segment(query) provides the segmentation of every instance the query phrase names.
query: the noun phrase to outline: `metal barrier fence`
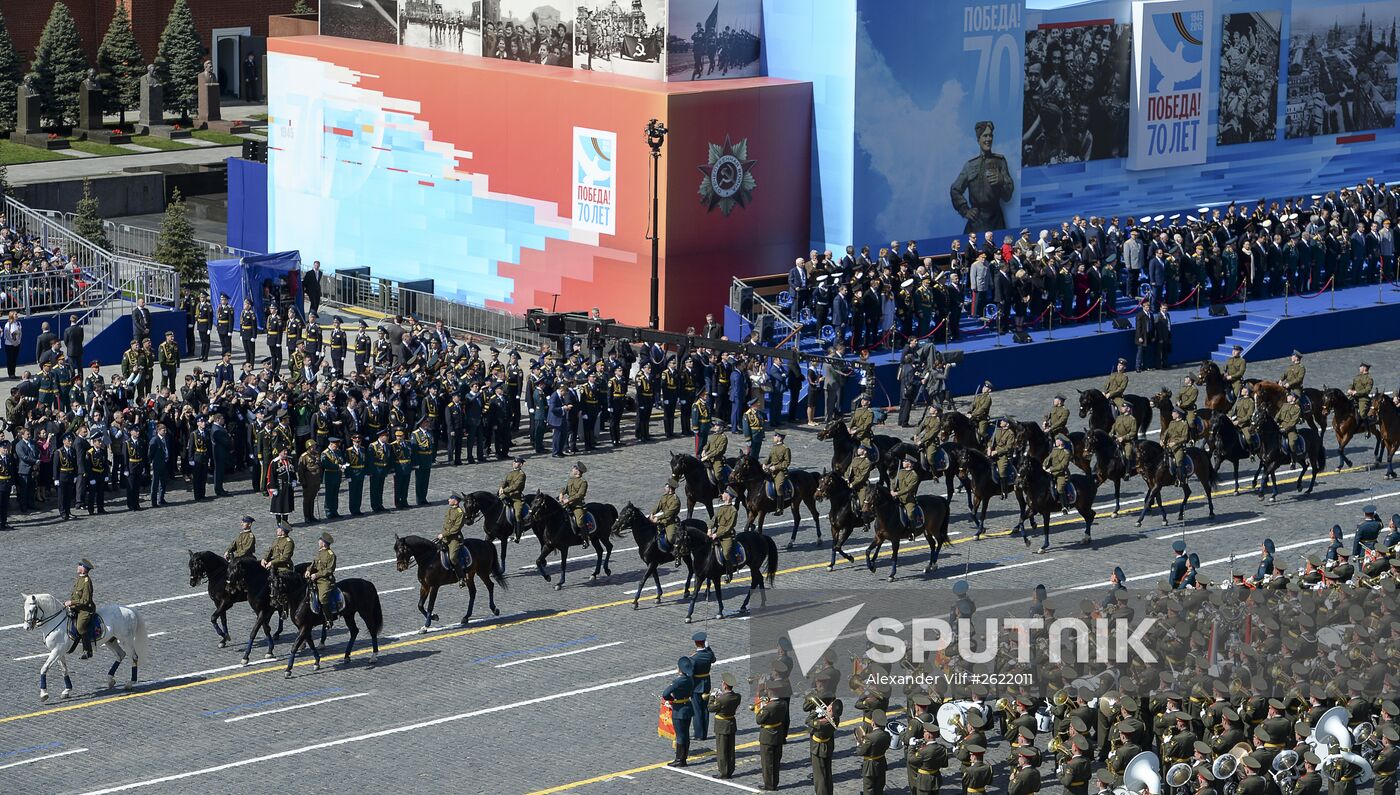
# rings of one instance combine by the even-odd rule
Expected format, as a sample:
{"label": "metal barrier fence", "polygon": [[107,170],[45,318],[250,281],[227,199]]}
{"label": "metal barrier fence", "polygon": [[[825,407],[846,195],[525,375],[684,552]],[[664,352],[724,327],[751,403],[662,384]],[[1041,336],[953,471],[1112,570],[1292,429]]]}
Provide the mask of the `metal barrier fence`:
{"label": "metal barrier fence", "polygon": [[404,288],[394,280],[336,273],[332,275],[333,282],[327,297],[344,305],[359,307],[389,315],[414,316],[421,322],[432,323],[441,320],[448,328],[471,336],[508,342],[523,346],[536,347],[545,342],[546,338],[524,329],[524,318],[501,311],[442,298],[432,294]]}
{"label": "metal barrier fence", "polygon": [[[110,220],[103,220],[104,230],[115,254],[148,260],[153,256],[158,244],[160,232],[156,229],[120,223]],[[195,243],[204,249],[206,259],[239,258],[263,253],[238,248],[206,240],[195,239]],[[76,213],[62,212],[50,210],[32,210],[37,213],[61,225],[71,231],[75,227]]]}

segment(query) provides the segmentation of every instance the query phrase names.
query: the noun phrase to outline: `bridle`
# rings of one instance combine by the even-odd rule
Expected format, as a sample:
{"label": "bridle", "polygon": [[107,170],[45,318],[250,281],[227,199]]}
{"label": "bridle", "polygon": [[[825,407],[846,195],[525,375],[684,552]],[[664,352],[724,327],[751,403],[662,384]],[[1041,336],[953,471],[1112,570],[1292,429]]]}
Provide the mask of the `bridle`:
{"label": "bridle", "polygon": [[30,603],[34,605],[35,612],[40,614],[33,617],[26,617],[26,630],[30,630],[44,626],[56,619],[67,615],[67,611],[63,610],[48,616],[43,616],[39,609],[37,601],[32,596],[29,597]]}

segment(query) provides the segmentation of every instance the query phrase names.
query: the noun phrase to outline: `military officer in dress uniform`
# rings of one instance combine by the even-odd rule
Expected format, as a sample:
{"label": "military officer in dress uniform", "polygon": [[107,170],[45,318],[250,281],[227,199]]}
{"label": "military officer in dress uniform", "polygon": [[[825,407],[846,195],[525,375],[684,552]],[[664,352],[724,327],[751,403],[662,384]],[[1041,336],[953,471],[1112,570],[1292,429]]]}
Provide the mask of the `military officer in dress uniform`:
{"label": "military officer in dress uniform", "polygon": [[1364,552],[1368,550],[1375,551],[1382,528],[1377,509],[1375,505],[1367,504],[1363,509],[1364,520],[1357,525],[1352,548],[1352,559],[1358,561],[1365,568]]}
{"label": "military officer in dress uniform", "polygon": [[785,433],[775,430],[772,436],[773,446],[769,453],[764,465],[764,469],[772,479],[775,495],[774,500],[775,504],[774,515],[782,515],[785,507],[784,488],[787,478],[787,472],[791,465],[791,450],[785,444]]}
{"label": "military officer in dress uniform", "polygon": [[982,795],[990,788],[993,781],[993,770],[983,759],[987,749],[979,744],[970,744],[965,749],[969,757],[969,761],[962,774],[962,792],[966,795]]}
{"label": "military officer in dress uniform", "polygon": [[1107,377],[1103,390],[1104,395],[1120,408],[1126,404],[1123,398],[1129,384],[1127,369],[1128,364],[1126,358],[1119,358],[1116,363],[1114,371]]}
{"label": "military officer in dress uniform", "polygon": [[763,422],[761,413],[762,399],[754,400],[749,409],[743,416],[743,431],[749,440],[748,455],[757,460],[760,453],[763,436]]}
{"label": "military officer in dress uniform", "polygon": [[1291,353],[1289,366],[1285,370],[1279,380],[1279,384],[1293,393],[1300,393],[1306,373],[1306,369],[1302,363],[1302,354],[1295,349]]}
{"label": "military officer in dress uniform", "polygon": [[716,746],[717,777],[721,779],[733,778],[735,758],[736,714],[741,701],[739,694],[733,690],[738,682],[732,673],[727,672],[722,675],[720,690],[708,694],[704,699],[706,707],[713,715]]}
{"label": "military officer in dress uniform", "polygon": [[511,471],[506,474],[498,489],[498,497],[501,501],[506,512],[506,517],[514,529],[514,541],[519,542],[522,528],[519,519],[523,509],[523,497],[527,478],[523,470],[525,459],[517,456],[513,461]]}
{"label": "military officer in dress uniform", "polygon": [[584,533],[585,508],[588,483],[583,477],[587,470],[586,464],[577,461],[572,467],[570,477],[560,494],[559,499],[561,506],[567,511],[571,511],[575,532],[580,534]]}
{"label": "military officer in dress uniform", "polygon": [[1039,792],[1041,785],[1041,778],[1039,770],[1034,766],[1034,761],[1038,759],[1039,753],[1034,747],[1022,747],[1017,749],[1017,767],[1011,775],[1008,784],[1007,795],[1033,795]]}
{"label": "military officer in dress uniform", "polygon": [[1400,735],[1400,731],[1393,724],[1384,724],[1378,730],[1382,749],[1371,764],[1375,778],[1375,795],[1396,795],[1396,775],[1400,765]]}
{"label": "military officer in dress uniform", "polygon": [[906,744],[908,765],[911,775],[908,788],[919,795],[932,795],[938,791],[941,786],[941,773],[943,768],[947,766],[949,760],[947,751],[939,741],[938,726],[930,715],[927,720],[922,720],[916,725],[911,720],[911,730],[922,739],[917,745],[912,743]]}
{"label": "military officer in dress uniform", "polygon": [[707,643],[707,632],[701,631],[695,633],[692,638],[695,648],[691,656],[695,698],[694,705],[694,737],[698,740],[707,740],[709,735],[709,717],[706,699],[711,690],[711,669],[716,660],[716,654]]}
{"label": "military officer in dress uniform", "polygon": [[1070,738],[1071,752],[1071,758],[1058,768],[1057,777],[1068,795],[1087,795],[1088,781],[1091,770],[1091,764],[1088,756],[1090,745],[1088,738],[1082,735],[1076,735]]}
{"label": "military officer in dress uniform", "polygon": [[812,768],[813,790],[818,795],[831,795],[834,791],[834,784],[832,776],[832,761],[835,731],[839,722],[842,702],[838,699],[832,702],[827,707],[814,710],[808,715],[807,726],[809,733],[809,751]]}
{"label": "military officer in dress uniform", "polygon": [[291,526],[284,522],[279,522],[276,529],[276,539],[263,557],[262,566],[277,575],[286,575],[292,573],[294,567],[293,556],[295,549],[295,542],[290,538]]}
{"label": "military officer in dress uniform", "polygon": [[327,532],[323,532],[318,539],[318,550],[306,572],[305,576],[311,583],[315,591],[316,601],[313,605],[313,611],[321,614],[326,622],[332,621],[336,616],[336,606],[328,603],[335,585],[336,558],[332,549],[333,537]]}
{"label": "military officer in dress uniform", "polygon": [[419,428],[413,432],[411,441],[412,447],[412,458],[415,470],[414,480],[416,504],[422,506],[430,504],[428,497],[428,490],[432,467],[435,459],[435,442],[432,427],[433,419],[425,417],[419,422]]}
{"label": "military officer in dress uniform", "polygon": [[252,516],[246,515],[242,517],[240,531],[228,547],[225,554],[225,559],[232,562],[244,557],[249,557],[256,554],[256,540],[253,530],[255,520]]}
{"label": "military officer in dress uniform", "polygon": [[1168,583],[1172,590],[1182,589],[1183,581],[1186,576],[1188,559],[1186,553],[1186,544],[1184,540],[1178,539],[1171,544],[1174,556],[1168,575]]}
{"label": "military officer in dress uniform", "polygon": [[870,727],[863,732],[857,731],[857,743],[855,751],[862,759],[862,795],[883,795],[886,786],[887,766],[886,754],[890,747],[892,739],[885,728],[887,720],[886,712],[881,708],[871,711],[868,718]]}
{"label": "military officer in dress uniform", "polygon": [[675,758],[666,765],[674,767],[687,767],[690,739],[690,726],[693,712],[692,705],[694,682],[692,678],[692,662],[690,657],[681,657],[677,664],[678,675],[662,693],[662,698],[670,703],[672,708],[672,720],[675,736]]}
{"label": "military officer in dress uniform", "polygon": [[67,653],[72,653],[80,641],[85,651],[80,659],[88,659],[92,657],[92,640],[89,635],[91,622],[96,612],[93,588],[89,574],[93,567],[85,557],[78,565],[76,578],[71,589],[69,598],[63,604],[70,612],[70,619],[78,638],[70,644]]}
{"label": "military officer in dress uniform", "polygon": [[772,683],[765,683],[761,688],[760,699],[755,709],[755,719],[759,729],[759,748],[763,791],[774,791],[778,790],[782,751],[785,740],[787,705],[786,700],[774,697],[772,693]]}

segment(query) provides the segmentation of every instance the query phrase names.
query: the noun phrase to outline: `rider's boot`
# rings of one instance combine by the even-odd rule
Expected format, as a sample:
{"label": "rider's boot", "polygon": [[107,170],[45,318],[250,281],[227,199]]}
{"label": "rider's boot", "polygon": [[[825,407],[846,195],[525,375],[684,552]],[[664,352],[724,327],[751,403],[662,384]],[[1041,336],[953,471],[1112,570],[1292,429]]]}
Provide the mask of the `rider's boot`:
{"label": "rider's boot", "polygon": [[79,659],[90,659],[93,655],[93,651],[92,642],[90,638],[84,635],[81,640],[84,652]]}

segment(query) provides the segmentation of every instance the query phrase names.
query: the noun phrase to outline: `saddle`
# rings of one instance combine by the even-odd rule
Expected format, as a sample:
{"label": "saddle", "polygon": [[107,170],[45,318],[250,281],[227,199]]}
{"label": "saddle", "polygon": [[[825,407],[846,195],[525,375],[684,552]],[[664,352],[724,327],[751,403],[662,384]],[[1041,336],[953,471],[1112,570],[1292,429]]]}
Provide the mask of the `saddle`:
{"label": "saddle", "polygon": [[573,519],[572,511],[569,512],[571,526],[575,534],[583,538],[591,537],[596,529],[596,522],[591,512],[585,509],[584,514],[583,528],[577,526]]}
{"label": "saddle", "polygon": [[1192,476],[1195,472],[1193,459],[1187,456],[1182,459],[1181,467],[1176,467],[1173,462],[1172,470],[1178,482],[1184,481]]}
{"label": "saddle", "polygon": [[1306,453],[1306,447],[1305,440],[1299,434],[1288,451],[1291,457],[1295,459],[1303,457]]}
{"label": "saddle", "polygon": [[[1017,470],[1014,464],[1008,464],[1007,469],[1006,485],[1014,484],[1017,476]],[[1004,485],[1001,479],[998,475],[998,467],[994,464],[991,468],[991,475],[994,482],[1000,486]]]}
{"label": "saddle", "polygon": [[1190,431],[1193,437],[1199,437],[1204,433],[1205,425],[1204,421],[1198,414],[1194,419],[1190,426]]}
{"label": "saddle", "polygon": [[310,590],[310,595],[312,603],[311,608],[313,613],[319,614],[323,614],[323,607],[327,609],[329,615],[333,617],[339,614],[344,606],[344,597],[338,585],[333,585],[329,597],[328,604],[323,606],[320,602],[318,593],[314,587]]}
{"label": "saddle", "polygon": [[[94,612],[88,628],[89,640],[95,643],[105,636],[107,629],[99,613]],[[76,629],[76,625],[71,618],[68,624],[68,636],[70,640],[76,641],[81,639]]]}
{"label": "saddle", "polygon": [[733,571],[743,566],[747,558],[746,554],[742,545],[736,542],[732,546],[732,552],[729,560],[724,560],[722,554],[722,547],[718,544],[714,544],[713,553],[715,562],[727,571]]}
{"label": "saddle", "polygon": [[1304,414],[1311,413],[1312,409],[1311,400],[1306,393],[1300,391],[1298,394],[1298,404],[1300,411]]}
{"label": "saddle", "polygon": [[[464,543],[459,549],[458,557],[460,565],[458,568],[462,571],[466,571],[471,567],[472,561],[472,557],[467,546]],[[439,549],[440,555],[440,561],[444,569],[453,570],[452,562],[449,558],[446,544],[442,544]]]}
{"label": "saddle", "polygon": [[932,471],[941,473],[947,470],[949,466],[949,457],[947,451],[940,447],[934,449],[932,460],[928,462],[929,466]]}
{"label": "saddle", "polygon": [[902,505],[899,514],[904,529],[919,528],[923,526],[925,516],[922,508],[917,502],[912,505],[912,515],[907,517]]}
{"label": "saddle", "polygon": [[1063,494],[1058,495],[1062,501],[1062,507],[1068,508],[1074,505],[1077,501],[1077,490],[1072,480],[1067,482]]}
{"label": "saddle", "polygon": [[877,464],[880,460],[880,448],[873,444],[863,445],[861,446],[867,451],[867,457],[873,464]]}
{"label": "saddle", "polygon": [[726,464],[721,467],[718,481],[715,480],[712,470],[707,467],[706,471],[712,486],[722,490],[729,481],[732,471],[732,467]]}
{"label": "saddle", "polygon": [[[790,476],[784,483],[782,494],[782,498],[784,502],[791,502],[793,494],[793,484]],[[778,494],[772,480],[767,480],[765,487],[765,492],[769,499],[777,502]]]}

